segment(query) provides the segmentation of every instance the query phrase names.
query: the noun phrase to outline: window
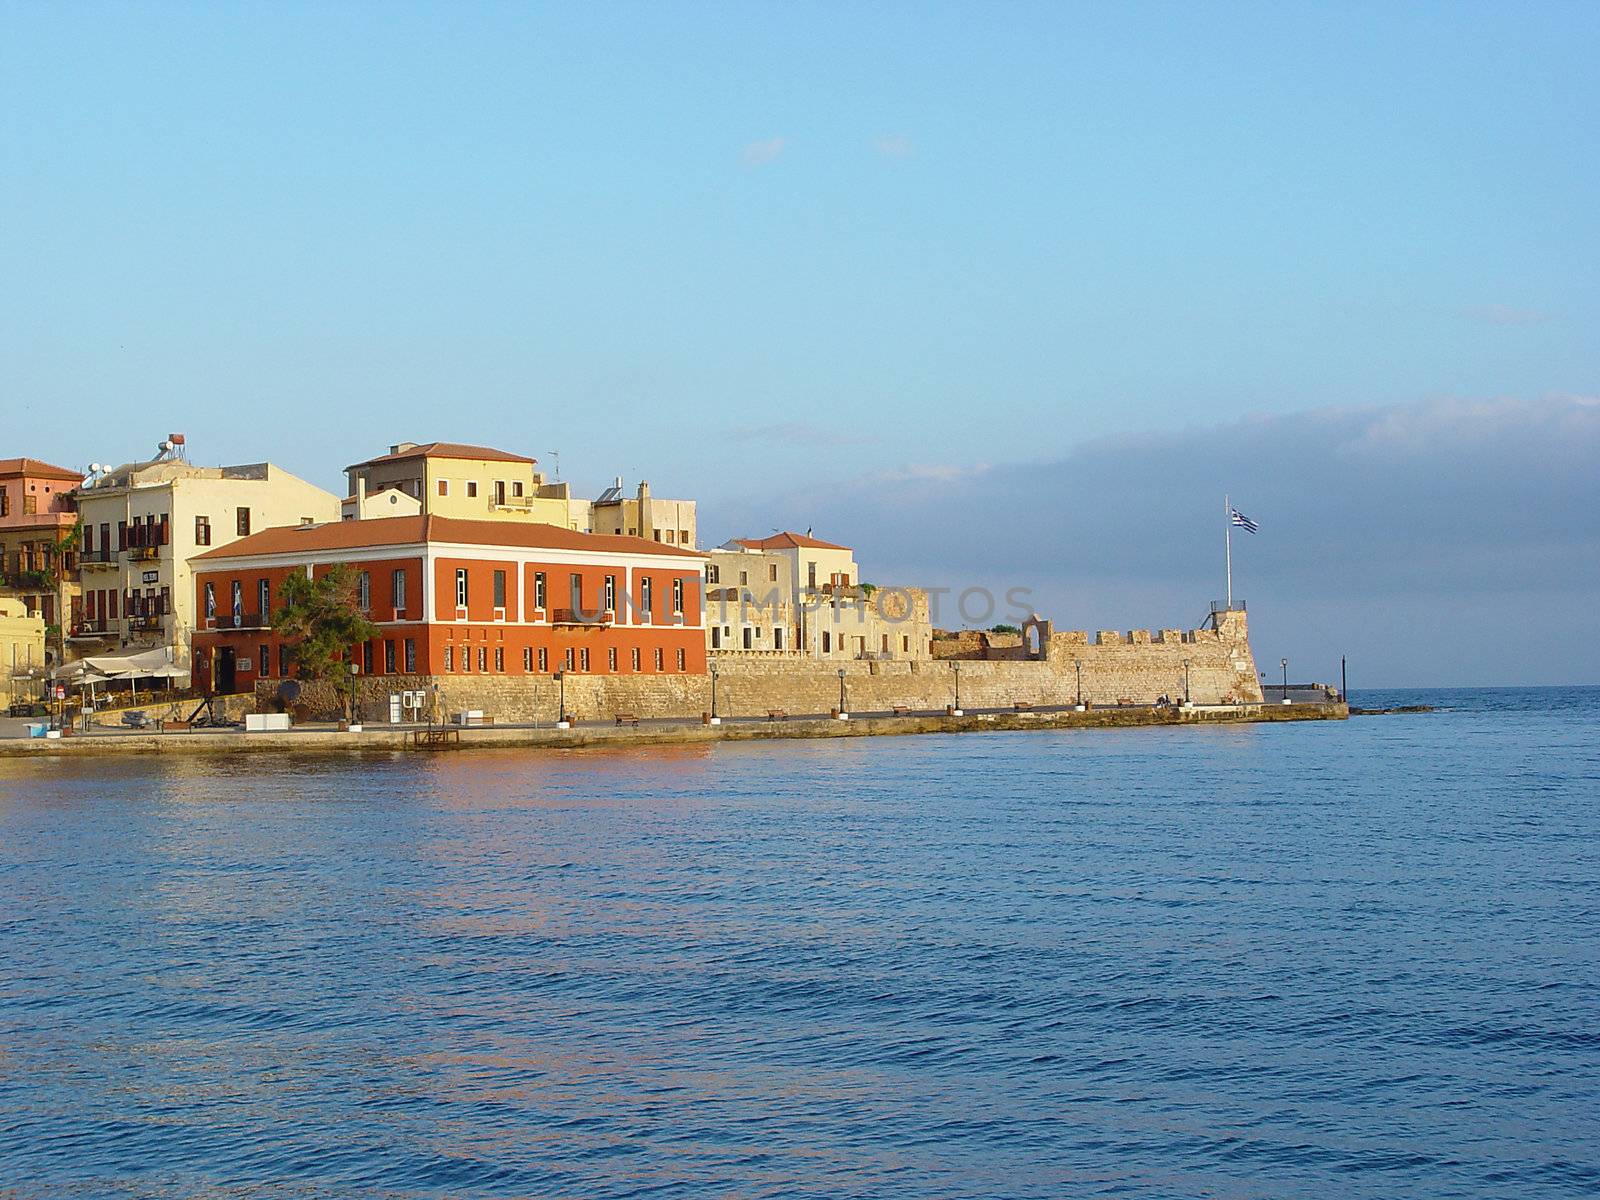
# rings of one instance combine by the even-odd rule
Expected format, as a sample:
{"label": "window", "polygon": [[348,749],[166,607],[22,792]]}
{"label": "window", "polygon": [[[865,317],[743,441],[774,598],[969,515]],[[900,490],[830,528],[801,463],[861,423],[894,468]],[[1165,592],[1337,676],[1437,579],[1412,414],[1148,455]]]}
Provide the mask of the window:
{"label": "window", "polygon": [[507,493],[505,480],[497,480],[492,482],[492,494],[494,504],[498,506],[505,506]]}
{"label": "window", "polygon": [[[212,542],[211,528],[208,516],[195,516],[195,542],[197,546],[210,546]],[[104,534],[101,541],[105,541]]]}
{"label": "window", "polygon": [[826,654],[830,652],[831,648],[831,642],[830,635],[826,630],[822,634],[822,652]]}
{"label": "window", "polygon": [[673,582],[673,614],[682,615],[684,611],[684,583],[682,577],[674,577]]}
{"label": "window", "polygon": [[361,668],[363,673],[369,675],[373,674],[374,658],[373,643],[369,641],[362,644],[362,661]]}
{"label": "window", "polygon": [[784,650],[784,628],[780,626],[775,626],[773,630],[774,650]]}
{"label": "window", "polygon": [[720,582],[720,568],[714,565],[709,565],[707,569],[706,577],[708,582],[714,584]]}
{"label": "window", "polygon": [[666,530],[665,540],[668,544],[672,544],[675,540],[675,532],[672,530]]}
{"label": "window", "polygon": [[533,669],[533,652],[531,647],[523,649],[523,670],[530,673]]}
{"label": "window", "polygon": [[486,646],[479,646],[477,654],[477,665],[479,673],[487,672],[488,653]]}
{"label": "window", "polygon": [[9,516],[11,507],[9,491],[0,487],[0,518]]}
{"label": "window", "polygon": [[384,657],[384,669],[386,674],[395,674],[397,667],[396,642],[392,639],[386,639],[384,643],[385,648]]}
{"label": "window", "polygon": [[655,669],[658,673],[664,671],[664,650],[658,647],[655,652]]}
{"label": "window", "polygon": [[686,651],[681,648],[676,651],[676,662],[677,670],[680,674],[686,671]]}
{"label": "window", "polygon": [[258,674],[264,677],[271,675],[271,665],[268,645],[264,643],[258,646]]}
{"label": "window", "polygon": [[262,578],[257,580],[257,599],[259,612],[263,621],[270,621],[271,613],[271,589],[269,579]]}
{"label": "window", "polygon": [[468,572],[466,568],[458,568],[455,573],[455,585],[456,607],[461,610],[468,606]]}
{"label": "window", "polygon": [[641,609],[647,621],[651,618],[653,611],[653,580],[647,576],[641,580]]}
{"label": "window", "polygon": [[512,496],[515,498],[520,498],[524,496],[524,484],[520,481],[512,481]]}
{"label": "window", "polygon": [[748,650],[753,648],[753,631],[751,627],[745,626],[742,631],[743,637],[743,648]]}
{"label": "window", "polygon": [[441,479],[437,481],[437,495],[441,497],[447,497],[449,494],[449,480]]}
{"label": "window", "polygon": [[722,631],[721,626],[713,626],[711,629],[711,649],[721,649]]}
{"label": "window", "polygon": [[546,576],[544,572],[536,572],[534,579],[534,608],[542,611],[546,606]]}
{"label": "window", "polygon": [[608,671],[615,673],[618,668],[618,653],[617,648],[613,647],[608,649]]}
{"label": "window", "polygon": [[540,647],[537,652],[537,669],[540,673],[544,673],[548,671],[548,652],[546,648]]}
{"label": "window", "polygon": [[569,647],[566,651],[564,663],[566,671],[570,671],[574,669],[575,661],[575,653],[574,649]]}
{"label": "window", "polygon": [[251,530],[251,509],[242,506],[237,509],[236,516],[236,529],[239,537],[248,536]]}
{"label": "window", "polygon": [[404,656],[405,672],[410,673],[416,672],[416,651],[414,639],[408,638],[404,642]]}
{"label": "window", "polygon": [[579,669],[583,672],[588,672],[590,669],[590,653],[589,648],[585,647],[580,650],[579,655],[580,664]]}
{"label": "window", "polygon": [[502,610],[506,607],[506,572],[502,570],[495,570],[492,577],[493,597],[493,607]]}
{"label": "window", "polygon": [[679,543],[682,545],[689,545],[691,540],[689,535],[689,531],[685,530],[679,530]]}
{"label": "window", "polygon": [[397,613],[403,613],[407,606],[406,591],[407,576],[405,569],[397,569],[392,572],[391,586],[392,590],[392,604]]}
{"label": "window", "polygon": [[890,648],[889,635],[886,633],[881,636],[881,649],[884,653],[888,652]]}
{"label": "window", "polygon": [[117,525],[118,533],[118,551],[125,551],[128,547],[128,542],[127,521],[118,521]]}
{"label": "window", "polygon": [[778,579],[778,567],[776,563],[769,564],[769,582],[776,582]]}
{"label": "window", "polygon": [[478,495],[478,485],[476,481],[466,481],[466,494],[468,498],[476,498]]}
{"label": "window", "polygon": [[658,529],[653,531],[653,536],[655,541],[660,542],[662,541],[662,532]]}
{"label": "window", "polygon": [[494,651],[494,668],[496,672],[503,673],[505,669],[504,664],[504,652],[503,648],[497,646]]}
{"label": "window", "polygon": [[24,495],[23,500],[23,515],[35,515],[37,512],[37,497],[34,495]]}
{"label": "window", "polygon": [[160,589],[160,595],[159,599],[160,607],[160,613],[164,615],[172,612],[171,599],[171,591],[169,586],[162,586]]}
{"label": "window", "polygon": [[615,612],[616,575],[606,575],[604,579],[604,603],[603,612]]}
{"label": "window", "polygon": [[816,562],[812,561],[807,563],[808,569],[808,588],[815,589],[817,585],[817,566]]}
{"label": "window", "polygon": [[902,640],[902,652],[909,652],[909,635],[903,635]]}
{"label": "window", "polygon": [[443,671],[448,672],[453,671],[453,647],[447,644],[443,650]]}
{"label": "window", "polygon": [[634,672],[639,672],[641,669],[641,650],[638,648],[634,648],[631,653],[631,667]]}
{"label": "window", "polygon": [[748,585],[748,571],[741,570],[739,574],[739,582],[741,586]]}
{"label": "window", "polygon": [[280,644],[278,648],[278,674],[283,677],[287,677],[289,670],[289,648],[287,644]]}
{"label": "window", "polygon": [[357,605],[364,612],[370,611],[371,605],[371,596],[370,573],[364,570],[357,573]]}
{"label": "window", "polygon": [[582,578],[580,574],[574,573],[569,576],[569,598],[570,606],[575,614],[582,611]]}
{"label": "window", "polygon": [[463,672],[470,672],[472,668],[472,648],[468,645],[463,644],[460,648],[460,670]]}

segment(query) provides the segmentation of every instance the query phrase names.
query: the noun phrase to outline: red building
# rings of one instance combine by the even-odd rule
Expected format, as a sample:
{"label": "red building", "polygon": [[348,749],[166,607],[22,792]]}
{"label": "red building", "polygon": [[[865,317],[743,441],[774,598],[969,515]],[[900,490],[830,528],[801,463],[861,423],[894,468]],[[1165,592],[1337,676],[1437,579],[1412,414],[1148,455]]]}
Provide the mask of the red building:
{"label": "red building", "polygon": [[292,571],[321,575],[342,563],[356,572],[359,605],[383,633],[356,651],[364,675],[446,676],[551,674],[557,671],[596,674],[705,674],[706,658],[702,613],[703,554],[635,537],[586,534],[541,524],[413,516],[270,529],[192,558],[196,594],[195,683],[221,692],[248,691],[258,679],[293,677],[290,648],[270,630],[283,581]]}

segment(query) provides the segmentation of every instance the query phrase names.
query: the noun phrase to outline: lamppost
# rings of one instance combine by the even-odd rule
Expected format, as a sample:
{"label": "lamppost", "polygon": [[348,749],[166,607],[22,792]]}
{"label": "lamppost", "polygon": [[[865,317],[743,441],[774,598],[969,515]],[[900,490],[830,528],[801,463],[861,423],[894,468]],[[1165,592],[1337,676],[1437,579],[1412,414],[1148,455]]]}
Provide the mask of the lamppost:
{"label": "lamppost", "polygon": [[838,719],[848,719],[846,700],[846,668],[840,667],[837,672],[840,683],[840,696],[838,710]]}
{"label": "lamppost", "polygon": [[559,686],[558,711],[558,719],[556,725],[557,729],[566,729],[571,727],[567,715],[565,701],[565,671],[559,670],[554,674]]}
{"label": "lamppost", "polygon": [[953,661],[951,665],[954,673],[954,704],[951,716],[963,716],[960,696],[959,683],[961,665],[959,661]]}
{"label": "lamppost", "polygon": [[351,661],[348,666],[350,714],[348,724],[353,727],[359,725],[357,698],[357,678],[360,672],[359,662]]}
{"label": "lamppost", "polygon": [[711,685],[710,708],[710,723],[715,724],[721,723],[717,712],[717,684],[719,667],[716,659],[711,659],[708,663]]}
{"label": "lamppost", "polygon": [[1190,659],[1186,658],[1183,660],[1184,672],[1184,702],[1186,706],[1191,703],[1190,689]]}
{"label": "lamppost", "polygon": [[1280,665],[1283,673],[1282,678],[1282,703],[1288,703],[1287,690],[1287,673],[1288,659],[1285,657],[1280,660]]}
{"label": "lamppost", "polygon": [[1076,709],[1081,710],[1084,708],[1083,701],[1081,675],[1081,660],[1074,657],[1074,662],[1076,678]]}

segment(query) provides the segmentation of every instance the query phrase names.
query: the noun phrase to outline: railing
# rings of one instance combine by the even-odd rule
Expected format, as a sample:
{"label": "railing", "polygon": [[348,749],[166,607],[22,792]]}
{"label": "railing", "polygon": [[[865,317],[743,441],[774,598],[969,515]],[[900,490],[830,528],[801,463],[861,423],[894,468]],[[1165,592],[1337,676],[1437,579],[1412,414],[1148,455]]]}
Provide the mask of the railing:
{"label": "railing", "polygon": [[271,624],[261,613],[224,614],[220,613],[206,620],[209,626],[219,630],[242,630],[265,629]]}
{"label": "railing", "polygon": [[142,614],[127,618],[129,628],[134,631],[147,632],[160,631],[162,624],[162,616],[155,614]]}
{"label": "railing", "polygon": [[79,556],[79,565],[113,564],[118,561],[117,552],[109,547],[97,547],[93,549],[81,552]]}
{"label": "railing", "polygon": [[615,613],[610,611],[599,613],[586,610],[579,610],[566,608],[550,610],[550,622],[555,625],[612,625],[615,621]]}
{"label": "railing", "polygon": [[146,545],[144,546],[129,546],[128,553],[130,561],[153,561],[159,558],[160,554],[159,545]]}
{"label": "railing", "polygon": [[96,638],[104,636],[109,632],[108,628],[109,622],[104,619],[84,619],[74,623],[71,627],[68,635],[69,639],[76,638]]}

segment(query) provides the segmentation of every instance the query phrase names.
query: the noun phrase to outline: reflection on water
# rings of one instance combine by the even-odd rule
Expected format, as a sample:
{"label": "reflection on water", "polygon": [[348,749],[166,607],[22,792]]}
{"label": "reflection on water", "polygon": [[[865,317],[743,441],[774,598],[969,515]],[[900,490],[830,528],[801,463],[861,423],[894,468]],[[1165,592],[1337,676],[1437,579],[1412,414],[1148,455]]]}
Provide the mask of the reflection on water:
{"label": "reflection on water", "polygon": [[1107,731],[679,747],[593,753],[0,762],[0,955],[0,1196],[1019,1196],[1583,1196],[1600,1191],[1597,927],[1600,758],[1591,693],[1494,712],[1471,697],[1441,715],[1298,727]]}

